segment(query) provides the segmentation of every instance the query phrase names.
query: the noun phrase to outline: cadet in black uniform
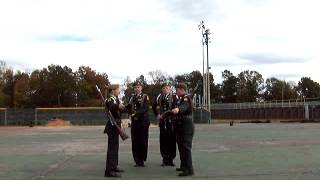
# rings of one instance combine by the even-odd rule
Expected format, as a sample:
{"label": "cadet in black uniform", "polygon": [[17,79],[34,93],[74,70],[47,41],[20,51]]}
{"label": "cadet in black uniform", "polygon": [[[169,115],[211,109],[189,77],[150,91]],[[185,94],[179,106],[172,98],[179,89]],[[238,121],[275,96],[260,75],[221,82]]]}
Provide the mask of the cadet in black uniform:
{"label": "cadet in black uniform", "polygon": [[[160,132],[160,152],[163,159],[162,162],[161,166],[174,166],[173,160],[176,156],[176,139],[174,131],[173,126],[172,116],[166,116],[166,118],[160,120],[160,116],[165,112],[172,109],[172,105],[173,103],[174,97],[171,92],[171,86],[167,83],[163,83],[161,86],[162,91],[153,102],[152,107],[153,111],[159,122]],[[157,106],[159,106],[159,109],[157,109]]]}
{"label": "cadet in black uniform", "polygon": [[131,131],[132,149],[133,157],[136,164],[134,165],[137,167],[143,167],[145,166],[144,162],[147,160],[148,146],[149,127],[150,123],[148,116],[148,103],[149,99],[147,95],[143,93],[142,92],[142,86],[140,82],[135,82],[134,84],[133,82],[134,93],[130,99],[129,104],[129,113],[131,116]]}
{"label": "cadet in black uniform", "polygon": [[[118,169],[119,139],[119,135],[116,126],[112,124],[110,120],[108,120],[107,124],[106,124],[104,132],[108,135],[108,144],[107,157],[106,162],[105,177],[122,177],[116,172],[123,172],[123,170],[119,168]],[[123,104],[121,104],[118,98],[119,92],[119,85],[110,85],[108,89],[108,94],[110,95],[106,100],[106,110],[110,111],[113,117],[119,126],[121,127],[121,119],[120,110],[124,109],[125,108]]]}
{"label": "cadet in black uniform", "polygon": [[180,156],[180,159],[181,163],[180,168],[177,168],[177,171],[183,171],[178,175],[181,176],[192,176],[194,173],[192,162],[192,156],[191,152],[193,135],[194,135],[194,126],[191,115],[192,115],[192,101],[190,97],[186,94],[186,85],[182,83],[181,83],[176,86],[176,92],[178,96],[178,99],[175,105],[175,107],[172,111],[174,115],[175,121],[175,130],[177,143]]}

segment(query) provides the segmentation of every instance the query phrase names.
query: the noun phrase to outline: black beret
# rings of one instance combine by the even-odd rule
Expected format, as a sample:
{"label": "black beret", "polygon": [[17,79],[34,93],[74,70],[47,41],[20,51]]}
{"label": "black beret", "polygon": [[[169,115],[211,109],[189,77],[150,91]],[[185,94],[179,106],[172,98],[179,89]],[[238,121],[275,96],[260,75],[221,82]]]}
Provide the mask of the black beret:
{"label": "black beret", "polygon": [[137,81],[136,81],[132,84],[133,88],[135,86],[142,86],[141,82]]}
{"label": "black beret", "polygon": [[114,90],[118,88],[119,88],[119,84],[112,84],[108,86],[109,91],[110,90]]}
{"label": "black beret", "polygon": [[167,82],[161,84],[161,88],[162,88],[166,86],[171,86],[170,83],[165,83]]}
{"label": "black beret", "polygon": [[186,91],[187,89],[187,85],[184,83],[178,83],[176,86],[176,88],[183,89]]}

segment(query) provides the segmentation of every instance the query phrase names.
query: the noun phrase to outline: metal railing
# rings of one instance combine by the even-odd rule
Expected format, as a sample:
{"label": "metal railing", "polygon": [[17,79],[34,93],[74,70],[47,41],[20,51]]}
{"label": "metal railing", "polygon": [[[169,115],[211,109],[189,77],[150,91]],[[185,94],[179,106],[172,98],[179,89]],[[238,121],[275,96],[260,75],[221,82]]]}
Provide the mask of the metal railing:
{"label": "metal railing", "polygon": [[320,105],[320,101],[318,97],[316,100],[312,99],[307,99],[303,100],[299,99],[290,100],[282,101],[273,101],[259,102],[255,102],[235,103],[216,103],[211,105],[212,108],[210,109],[240,109],[259,108],[277,108],[296,107],[302,107],[308,105],[315,106]]}

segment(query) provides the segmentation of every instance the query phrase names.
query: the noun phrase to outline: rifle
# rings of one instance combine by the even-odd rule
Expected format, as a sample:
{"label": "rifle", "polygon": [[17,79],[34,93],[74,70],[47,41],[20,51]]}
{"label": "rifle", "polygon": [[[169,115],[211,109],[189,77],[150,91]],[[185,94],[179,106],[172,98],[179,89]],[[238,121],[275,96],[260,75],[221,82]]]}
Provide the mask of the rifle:
{"label": "rifle", "polygon": [[[113,117],[109,109],[105,109],[107,110],[105,111],[107,116],[110,121],[111,125],[116,127],[117,129],[117,131],[123,141],[129,138],[129,137],[119,126]],[[101,91],[97,85],[96,84],[96,88],[99,93],[100,97],[103,102],[104,103],[105,103],[105,99],[101,92]]]}
{"label": "rifle", "polygon": [[[168,117],[173,115],[172,111],[170,110],[168,110],[163,113],[162,114],[160,117],[160,121],[162,121]],[[191,99],[192,100],[195,93],[199,86],[199,84],[198,82],[192,92],[188,95]]]}
{"label": "rifle", "polygon": [[160,121],[163,121],[168,117],[174,114],[172,112],[171,110],[169,110],[165,111],[165,112],[161,114],[160,119]]}
{"label": "rifle", "polygon": [[192,98],[190,99],[193,99],[194,95],[198,88],[199,87],[199,83],[197,83],[195,87],[191,93],[188,95]]}

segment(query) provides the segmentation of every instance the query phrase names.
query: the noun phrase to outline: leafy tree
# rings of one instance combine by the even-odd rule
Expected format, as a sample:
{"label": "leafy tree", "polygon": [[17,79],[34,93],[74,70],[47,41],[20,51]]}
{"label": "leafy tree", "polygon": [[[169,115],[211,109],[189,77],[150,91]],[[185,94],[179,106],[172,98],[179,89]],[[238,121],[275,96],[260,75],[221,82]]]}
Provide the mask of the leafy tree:
{"label": "leafy tree", "polygon": [[237,100],[237,86],[239,79],[235,76],[228,70],[224,70],[222,73],[223,82],[222,82],[221,86],[222,90],[222,94],[223,98],[222,97],[222,102],[227,103],[235,103]]}
{"label": "leafy tree", "polygon": [[76,103],[80,106],[96,106],[101,105],[101,101],[98,93],[95,86],[97,85],[101,90],[102,92],[106,92],[106,88],[110,83],[108,79],[108,75],[105,73],[100,74],[93,70],[89,67],[82,66],[75,72],[76,84],[76,90],[74,91],[76,100],[77,101]]}
{"label": "leafy tree", "polygon": [[[187,80],[188,78],[188,85],[191,90],[193,90],[198,84],[198,87],[196,91],[195,90],[195,94],[198,94],[203,95],[203,77],[200,71],[191,71],[193,72],[189,73]],[[210,76],[210,80],[212,80],[212,81],[210,81],[211,88],[213,84],[213,77],[212,74],[208,75]]]}
{"label": "leafy tree", "polygon": [[237,92],[239,102],[256,102],[262,96],[263,86],[264,81],[261,74],[256,71],[251,71],[247,70],[242,72],[238,75]]}
{"label": "leafy tree", "polygon": [[74,78],[74,73],[73,75],[72,69],[66,66],[62,67],[58,65],[49,65],[46,72],[47,78],[45,84],[47,85],[46,88],[48,94],[47,95],[49,105],[54,106],[73,106],[74,103],[73,92],[76,86],[76,82]]}
{"label": "leafy tree", "polygon": [[[199,72],[201,71],[192,71],[191,73],[187,73],[179,75],[176,75],[173,80],[173,84],[184,83],[188,86],[188,89],[193,91],[193,90],[197,85],[198,83],[198,88],[195,93],[198,94],[202,95],[203,93],[203,81],[202,74]],[[213,77],[211,73],[210,76],[210,83],[212,86],[213,82]]]}
{"label": "leafy tree", "polygon": [[123,96],[124,95],[122,99],[126,105],[129,101],[129,99],[133,92],[132,82],[129,76],[127,76],[124,81],[123,88],[124,88],[124,92]]}
{"label": "leafy tree", "polygon": [[28,106],[32,103],[31,100],[30,82],[30,78],[28,73],[27,73],[18,71],[14,76],[15,81],[14,88],[14,100],[15,98],[14,106],[17,107],[30,107]]}
{"label": "leafy tree", "polygon": [[320,96],[320,87],[319,83],[314,81],[309,77],[302,77],[300,81],[299,80],[297,89],[300,96],[300,97],[307,98],[315,98]]}
{"label": "leafy tree", "polygon": [[5,98],[6,94],[3,91],[3,90],[5,83],[4,74],[6,70],[6,65],[5,61],[0,60],[0,107],[2,107],[6,106],[5,100],[6,102],[6,96]]}
{"label": "leafy tree", "polygon": [[266,81],[264,96],[264,100],[269,101],[277,100],[281,100],[296,99],[297,97],[297,93],[295,89],[294,84],[290,83],[291,82],[282,81],[274,77],[270,78],[269,77]]}
{"label": "leafy tree", "polygon": [[6,69],[3,73],[2,77],[3,79],[2,91],[4,95],[4,104],[9,107],[14,107],[15,103],[14,90],[15,79],[14,78],[14,73],[12,69]]}

